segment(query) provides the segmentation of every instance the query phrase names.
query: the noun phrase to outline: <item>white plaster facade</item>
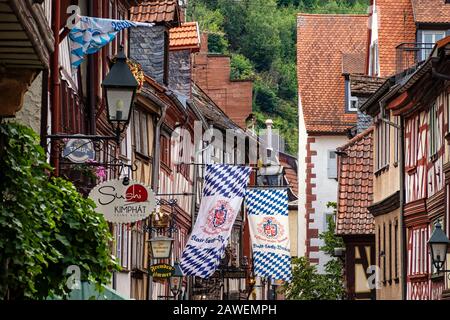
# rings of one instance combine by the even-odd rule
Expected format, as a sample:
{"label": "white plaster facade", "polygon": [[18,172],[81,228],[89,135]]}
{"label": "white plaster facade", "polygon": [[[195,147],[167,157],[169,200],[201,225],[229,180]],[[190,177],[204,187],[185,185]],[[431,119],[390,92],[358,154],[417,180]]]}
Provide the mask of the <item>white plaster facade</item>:
{"label": "white plaster facade", "polygon": [[[332,178],[328,178],[327,165],[329,151],[335,150],[348,142],[348,138],[345,136],[315,136],[315,143],[311,143],[311,150],[317,151],[317,155],[313,156],[311,161],[315,165],[311,172],[316,175],[316,178],[312,178],[312,183],[316,185],[312,192],[316,195],[316,201],[313,201],[312,205],[315,212],[311,218],[315,221],[309,223],[309,229],[317,229],[319,234],[325,231],[327,227],[326,218],[327,214],[333,213],[333,208],[327,208],[327,202],[337,202],[338,183],[337,179]],[[324,272],[324,265],[330,260],[330,256],[321,251],[318,252],[311,252],[310,258],[319,258],[318,270],[320,274]],[[318,246],[320,247],[324,245],[323,240],[317,239],[311,239],[311,246]]]}
{"label": "white plaster facade", "polygon": [[[298,173],[299,190],[298,223],[298,257],[306,256],[306,241],[307,229],[317,229],[319,233],[324,232],[326,227],[326,217],[327,213],[333,213],[332,209],[327,208],[327,202],[337,202],[337,193],[338,183],[337,179],[329,179],[327,170],[328,162],[328,154],[330,150],[335,150],[348,142],[347,136],[329,135],[322,135],[312,136],[307,133],[303,114],[303,110],[301,102],[301,97],[299,97],[299,149],[298,162],[299,166]],[[315,184],[313,192],[316,196],[316,200],[311,204],[315,212],[310,218],[314,221],[308,223],[306,216],[306,182],[307,176],[306,172],[307,166],[306,162],[308,137],[315,137],[315,142],[310,145],[311,150],[318,153],[310,158],[314,166],[311,173],[316,177],[311,179],[310,183]],[[309,258],[316,258],[320,260],[317,269],[320,273],[324,273],[324,266],[331,258],[320,250],[319,252],[311,252]],[[324,245],[323,241],[318,239],[311,239],[311,246],[316,246],[320,247]]]}

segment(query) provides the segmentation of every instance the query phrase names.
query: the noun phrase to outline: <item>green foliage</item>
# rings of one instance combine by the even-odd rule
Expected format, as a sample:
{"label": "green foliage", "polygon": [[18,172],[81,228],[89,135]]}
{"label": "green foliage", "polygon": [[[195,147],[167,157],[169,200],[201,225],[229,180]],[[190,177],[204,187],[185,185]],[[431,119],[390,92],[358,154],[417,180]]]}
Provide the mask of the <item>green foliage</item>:
{"label": "green foliage", "polygon": [[[293,259],[293,278],[292,282],[284,285],[281,290],[285,293],[287,299],[294,300],[333,300],[342,299],[344,294],[343,275],[343,267],[342,262],[336,259],[331,259],[325,266],[325,274],[318,274],[315,265],[311,265],[305,257]],[[335,224],[333,216],[329,216],[327,221],[328,223],[328,230],[320,234],[320,238],[324,240],[325,245],[320,249],[331,256],[334,252],[334,248],[343,247],[343,240],[335,235]],[[329,202],[326,207],[336,209],[336,203]]]}
{"label": "green foliage", "polygon": [[107,225],[102,216],[95,212],[93,202],[81,196],[70,182],[54,178],[49,180],[48,173],[53,169],[47,164],[44,150],[38,145],[38,138],[30,128],[14,123],[0,124],[0,187],[2,203],[0,207],[0,288],[0,299],[44,299],[53,295],[66,296],[68,292],[66,270],[71,264],[80,267],[82,278],[95,282],[99,285],[108,283],[112,270],[116,265],[110,254],[109,243],[112,239]]}
{"label": "green foliage", "polygon": [[222,54],[227,54],[228,52],[228,42],[225,38],[223,34],[219,33],[209,33],[208,40],[208,49],[209,53]]}
{"label": "green foliage", "polygon": [[231,79],[234,80],[253,80],[255,77],[255,73],[254,68],[250,60],[243,55],[241,54],[232,54],[231,59]]}
{"label": "green foliage", "polygon": [[[216,38],[210,41],[210,52],[239,54],[249,59],[256,73],[255,78],[253,111],[261,116],[272,119],[282,127],[275,127],[286,134],[286,151],[293,154],[297,154],[298,146],[298,139],[291,134],[298,131],[298,111],[297,102],[298,92],[296,68],[296,16],[297,12],[318,13],[366,13],[368,0],[241,0],[237,1],[223,0],[190,0],[188,10],[188,19],[195,21],[199,21],[201,30],[210,32]],[[233,61],[235,68],[231,77],[239,79],[243,66],[240,58]]]}

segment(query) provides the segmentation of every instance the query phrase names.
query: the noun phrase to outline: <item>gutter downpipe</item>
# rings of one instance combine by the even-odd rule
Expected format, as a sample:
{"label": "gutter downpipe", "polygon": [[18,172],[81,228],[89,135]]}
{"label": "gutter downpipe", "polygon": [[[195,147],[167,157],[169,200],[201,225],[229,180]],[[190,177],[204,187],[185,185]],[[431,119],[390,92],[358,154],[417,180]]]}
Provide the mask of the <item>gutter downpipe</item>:
{"label": "gutter downpipe", "polygon": [[[191,233],[195,224],[195,220],[196,204],[197,196],[198,180],[199,170],[197,165],[193,165],[193,189],[192,193],[194,194],[191,205]],[[204,131],[208,129],[206,121],[202,115],[197,111],[195,104],[192,100],[188,100],[188,104],[192,109],[197,116],[202,122],[202,128]],[[187,299],[190,300],[193,295],[194,277],[190,276],[187,282],[188,290],[187,288],[188,295]],[[194,163],[198,162],[197,161],[197,154],[201,154],[203,151],[203,145],[199,145],[199,150],[197,153],[195,137],[194,138]],[[203,136],[203,131],[202,134]]]}
{"label": "gutter downpipe", "polygon": [[[158,193],[159,185],[159,181],[160,155],[160,143],[161,127],[165,119],[166,114],[167,110],[167,106],[162,103],[161,101],[157,101],[157,103],[161,108],[161,115],[157,123],[155,130],[155,136],[154,155],[153,160],[152,183],[152,188],[156,195]],[[151,277],[149,272],[148,277],[148,300],[152,300],[153,288],[152,284],[153,280],[153,277]],[[149,265],[153,264],[153,259],[149,259]],[[150,232],[150,236],[152,235]]]}
{"label": "gutter downpipe", "polygon": [[[88,71],[87,82],[88,82],[87,86],[89,89],[88,93],[89,113],[89,120],[90,122],[88,127],[91,135],[96,135],[96,101],[95,92],[94,73],[95,55],[92,54],[87,56],[88,62],[87,73]],[[94,1],[90,0],[88,5],[89,7],[89,16],[95,16],[94,11]]]}
{"label": "gutter downpipe", "polygon": [[[51,129],[52,135],[59,134],[61,125],[60,120],[60,90],[59,67],[59,55],[60,33],[61,18],[60,14],[61,8],[61,1],[54,1],[52,8],[52,29],[54,36],[54,51],[52,55],[51,72],[51,122],[52,126]],[[59,176],[59,161],[58,142],[54,139],[51,144],[50,162],[54,169],[53,176]]]}
{"label": "gutter downpipe", "polygon": [[402,241],[401,247],[402,251],[401,262],[402,260],[402,300],[407,300],[407,232],[404,219],[405,189],[405,156],[404,125],[404,117],[400,114],[400,131],[399,136],[401,146],[400,155],[400,193],[400,222],[402,233],[401,239]]}

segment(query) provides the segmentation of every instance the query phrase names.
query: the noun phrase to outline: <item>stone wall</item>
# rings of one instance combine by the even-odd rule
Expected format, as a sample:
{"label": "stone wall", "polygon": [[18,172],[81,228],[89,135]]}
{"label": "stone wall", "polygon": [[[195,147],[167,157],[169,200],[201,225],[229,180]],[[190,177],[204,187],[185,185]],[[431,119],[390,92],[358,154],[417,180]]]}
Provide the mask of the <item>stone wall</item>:
{"label": "stone wall", "polygon": [[169,58],[169,88],[182,94],[188,97],[191,95],[191,67],[190,50],[177,50],[175,51],[170,51]]}
{"label": "stone wall", "polygon": [[42,71],[36,78],[31,85],[26,93],[24,97],[24,101],[23,106],[20,111],[17,112],[15,118],[18,122],[22,123],[30,127],[38,134],[40,134],[41,120],[42,89]]}

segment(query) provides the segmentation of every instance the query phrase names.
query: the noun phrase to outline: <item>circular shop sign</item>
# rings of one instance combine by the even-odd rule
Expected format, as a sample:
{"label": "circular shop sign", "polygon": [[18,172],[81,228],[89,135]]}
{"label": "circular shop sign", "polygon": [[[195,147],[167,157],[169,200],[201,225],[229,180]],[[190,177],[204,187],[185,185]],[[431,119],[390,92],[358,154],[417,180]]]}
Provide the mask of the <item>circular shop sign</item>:
{"label": "circular shop sign", "polygon": [[63,152],[63,156],[75,163],[84,163],[89,160],[95,160],[95,152],[93,142],[87,139],[70,139],[66,144]]}
{"label": "circular shop sign", "polygon": [[142,220],[150,216],[156,206],[156,199],[153,190],[140,183],[130,180],[129,184],[124,185],[122,180],[114,179],[99,184],[93,188],[88,197],[93,200],[97,207],[96,211],[104,215],[106,221],[114,223],[130,223]]}

